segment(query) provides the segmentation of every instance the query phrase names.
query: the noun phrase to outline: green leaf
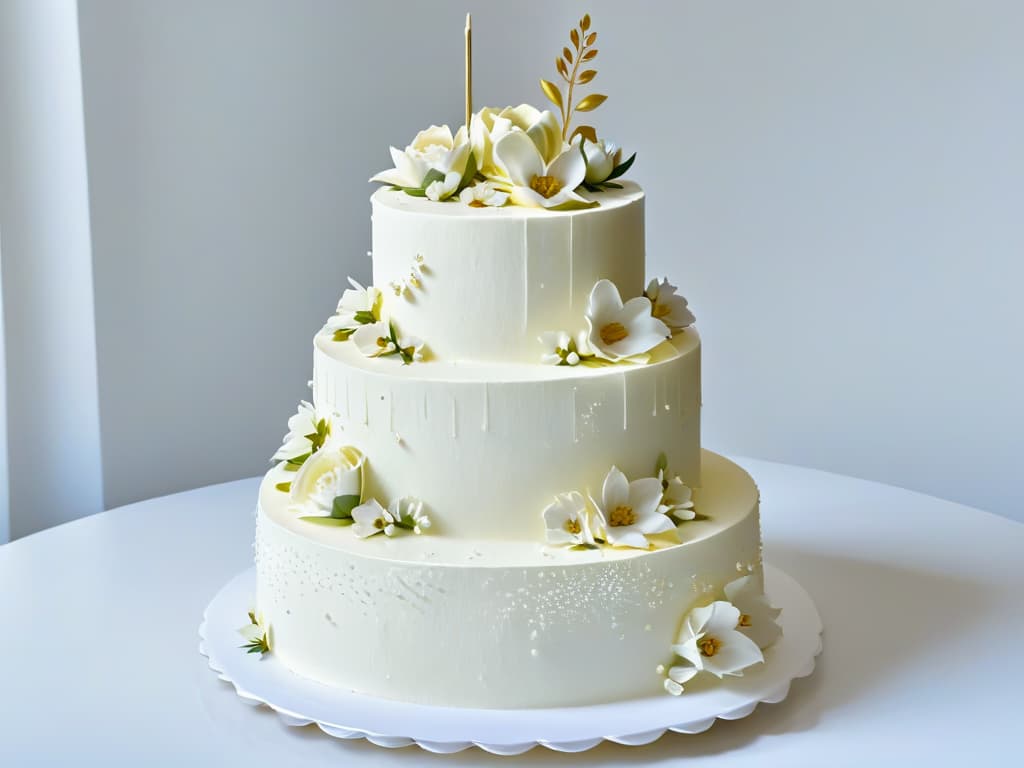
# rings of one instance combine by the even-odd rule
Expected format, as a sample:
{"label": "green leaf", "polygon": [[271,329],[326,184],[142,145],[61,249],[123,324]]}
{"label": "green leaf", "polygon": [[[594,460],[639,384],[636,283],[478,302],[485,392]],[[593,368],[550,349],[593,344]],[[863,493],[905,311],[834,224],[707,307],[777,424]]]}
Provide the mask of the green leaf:
{"label": "green leaf", "polygon": [[306,453],[299,456],[288,459],[285,464],[285,469],[289,471],[297,471],[310,456],[312,453]]}
{"label": "green leaf", "polygon": [[421,184],[421,189],[425,192],[426,188],[435,181],[444,181],[445,175],[443,172],[432,168],[426,174]]}
{"label": "green leaf", "polygon": [[458,191],[470,184],[476,175],[478,168],[477,161],[474,153],[470,151],[466,167],[459,185]]}
{"label": "green leaf", "polygon": [[609,181],[619,177],[626,173],[632,165],[636,157],[635,151],[627,160],[615,167],[605,181]]}
{"label": "green leaf", "polygon": [[360,494],[348,494],[336,497],[333,501],[331,513],[331,517],[336,519],[351,518],[351,512],[360,502]]}
{"label": "green leaf", "polygon": [[401,188],[407,195],[415,197],[425,197],[425,190],[416,188],[408,187]]}
{"label": "green leaf", "polygon": [[353,518],[340,518],[316,516],[301,516],[300,520],[319,525],[330,527],[344,527],[354,524]]}
{"label": "green leaf", "polygon": [[369,324],[375,322],[376,320],[372,311],[368,310],[360,310],[355,313],[354,317],[355,321],[361,324]]}
{"label": "green leaf", "polygon": [[354,332],[355,329],[339,329],[334,332],[333,337],[333,341],[338,342],[342,342],[348,340]]}
{"label": "green leaf", "polygon": [[281,492],[290,493],[290,489],[291,483],[289,482],[282,482],[275,485],[275,489]]}
{"label": "green leaf", "polygon": [[667,468],[667,457],[665,453],[661,452],[658,456],[655,471],[655,475],[659,472],[664,472]]}

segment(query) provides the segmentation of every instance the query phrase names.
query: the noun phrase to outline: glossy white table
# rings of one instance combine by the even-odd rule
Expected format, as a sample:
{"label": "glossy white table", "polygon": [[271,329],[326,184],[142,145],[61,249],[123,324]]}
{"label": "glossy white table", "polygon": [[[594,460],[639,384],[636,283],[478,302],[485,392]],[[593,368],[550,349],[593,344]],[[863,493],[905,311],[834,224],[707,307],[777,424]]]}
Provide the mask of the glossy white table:
{"label": "glossy white table", "polygon": [[314,728],[286,728],[270,710],[247,707],[208,668],[198,652],[197,628],[205,605],[224,582],[250,564],[256,480],[238,481],[127,506],[0,546],[0,765],[245,766],[252,768],[341,765],[635,765],[687,758],[686,765],[770,766],[989,765],[1019,765],[1024,684],[1024,525],[959,505],[886,486],[779,464],[741,459],[762,486],[765,558],[800,580],[815,599],[826,626],[824,654],[813,677],[794,684],[789,700],[762,707],[745,720],[718,723],[697,737],[669,734],[654,744],[636,749],[607,743],[589,752],[571,756],[538,749],[517,758],[497,758],[476,750],[440,757],[413,748],[393,750],[331,739]]}

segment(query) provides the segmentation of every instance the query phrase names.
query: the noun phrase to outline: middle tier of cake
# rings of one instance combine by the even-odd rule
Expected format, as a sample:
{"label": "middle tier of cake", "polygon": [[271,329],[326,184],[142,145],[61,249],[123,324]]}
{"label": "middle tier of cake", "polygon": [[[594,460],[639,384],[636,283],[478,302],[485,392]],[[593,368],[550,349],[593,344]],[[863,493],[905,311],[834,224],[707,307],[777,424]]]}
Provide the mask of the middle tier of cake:
{"label": "middle tier of cake", "polygon": [[692,487],[700,486],[700,341],[692,327],[657,348],[648,364],[589,367],[439,363],[404,366],[396,359],[367,359],[349,342],[334,342],[323,333],[315,339],[313,394],[317,410],[335,413],[343,427],[342,441],[359,449],[366,457],[363,495],[386,503],[410,495],[425,503],[437,534],[452,538],[541,542],[545,536],[541,513],[557,493],[576,491],[600,495],[602,482],[613,465],[632,479],[655,475],[659,455],[664,454],[670,471]]}

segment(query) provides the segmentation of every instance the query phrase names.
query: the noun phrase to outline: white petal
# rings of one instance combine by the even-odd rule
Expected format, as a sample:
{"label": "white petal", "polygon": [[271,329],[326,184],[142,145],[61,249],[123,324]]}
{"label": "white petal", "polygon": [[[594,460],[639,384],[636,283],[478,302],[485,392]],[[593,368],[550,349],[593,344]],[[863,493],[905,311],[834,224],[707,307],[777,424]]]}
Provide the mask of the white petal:
{"label": "white petal", "polygon": [[577,148],[570,148],[560,154],[550,165],[547,170],[547,175],[553,176],[561,182],[564,190],[572,191],[583,182],[586,172],[586,162]]}
{"label": "white petal", "polygon": [[415,186],[396,168],[392,168],[378,173],[369,179],[370,182],[376,182],[400,187]]}
{"label": "white petal", "polygon": [[494,150],[495,160],[517,187],[521,186],[528,188],[533,178],[544,174],[544,164],[541,156],[535,144],[525,133],[517,132],[505,134],[495,145]]}
{"label": "white petal", "polygon": [[619,506],[625,506],[629,504],[629,483],[625,475],[614,465],[609,471],[604,482],[602,492],[602,509],[607,514]]}
{"label": "white petal", "polygon": [[741,633],[733,630],[723,633],[714,633],[710,631],[706,634],[714,637],[722,643],[715,655],[704,658],[704,669],[720,677],[727,675],[739,675],[745,669],[757,663],[763,662],[764,658],[760,649],[752,640]]}
{"label": "white petal", "polygon": [[678,665],[670,668],[668,672],[668,677],[675,682],[681,685],[686,683],[699,673],[700,670],[696,667],[687,665]]}
{"label": "white petal", "polygon": [[628,502],[638,516],[648,515],[656,510],[660,503],[662,495],[662,487],[657,478],[650,477],[636,480],[629,483]]}

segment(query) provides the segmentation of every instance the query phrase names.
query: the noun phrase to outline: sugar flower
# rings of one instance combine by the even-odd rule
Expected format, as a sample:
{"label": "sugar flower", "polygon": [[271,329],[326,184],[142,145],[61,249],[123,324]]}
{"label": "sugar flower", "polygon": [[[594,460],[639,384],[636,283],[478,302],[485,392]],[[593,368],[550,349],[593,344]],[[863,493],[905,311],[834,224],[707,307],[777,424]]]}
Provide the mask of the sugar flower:
{"label": "sugar flower", "polygon": [[467,174],[469,159],[472,155],[465,128],[461,129],[454,137],[447,125],[439,126],[433,125],[418,134],[404,151],[391,147],[390,149],[395,168],[375,174],[369,181],[388,184],[425,195],[425,188],[431,184],[436,177],[447,179],[448,174],[454,172],[460,179]]}
{"label": "sugar flower", "polygon": [[396,519],[390,511],[383,508],[376,499],[371,499],[351,510],[354,523],[352,529],[359,538],[367,538],[380,533],[390,536],[394,535]]}
{"label": "sugar flower", "polygon": [[658,479],[662,486],[663,492],[659,509],[665,514],[680,521],[691,520],[695,519],[696,515],[692,498],[692,489],[684,483],[678,475],[670,479],[666,479],[664,470],[659,470]]}
{"label": "sugar flower", "polygon": [[455,171],[448,171],[442,179],[438,179],[427,184],[424,190],[425,196],[431,200],[436,202],[445,200],[452,196],[459,187],[462,179],[462,173]]}
{"label": "sugar flower", "polygon": [[392,331],[388,322],[380,321],[359,327],[352,335],[351,339],[362,353],[369,358],[397,353],[397,344],[392,337]]}
{"label": "sugar flower", "polygon": [[700,671],[706,671],[720,678],[726,675],[742,675],[742,671],[754,664],[763,662],[763,655],[757,644],[746,635],[736,629],[742,615],[737,607],[727,601],[717,601],[705,606],[697,607],[690,611],[683,623],[676,642],[672,647],[674,652]]}
{"label": "sugar flower", "polygon": [[676,527],[669,518],[658,509],[663,494],[660,482],[652,477],[638,479],[630,482],[618,468],[613,466],[604,481],[600,503],[594,500],[599,528],[607,542],[612,545],[647,549],[650,545],[647,536],[672,530]]}
{"label": "sugar flower", "polygon": [[509,193],[498,189],[492,181],[484,181],[463,189],[460,195],[460,201],[472,207],[501,207],[508,201]]}
{"label": "sugar flower", "polygon": [[752,640],[761,649],[767,648],[777,640],[782,631],[777,622],[781,610],[773,607],[764,593],[759,580],[752,575],[748,575],[735,580],[726,585],[724,589],[726,597],[737,608],[740,613],[736,629]]}
{"label": "sugar flower", "polygon": [[689,664],[672,666],[668,671],[667,676],[664,682],[664,688],[669,693],[677,696],[683,693],[683,685],[699,673],[699,669]]}
{"label": "sugar flower", "polygon": [[511,201],[518,205],[545,208],[572,207],[584,207],[593,205],[574,191],[583,181],[586,169],[585,161],[579,151],[570,147],[548,162],[530,138],[520,130],[505,134],[494,146],[495,162],[511,186]]}
{"label": "sugar flower", "polygon": [[495,161],[494,146],[506,134],[517,131],[525,133],[534,143],[545,162],[549,162],[562,152],[564,146],[558,121],[554,114],[547,110],[541,111],[528,104],[522,104],[516,107],[507,107],[499,111],[493,108],[483,108],[471,117],[469,136],[477,166],[482,174],[489,179],[507,181],[505,170]]}
{"label": "sugar flower", "polygon": [[643,294],[651,301],[651,314],[656,318],[662,321],[673,333],[681,330],[692,324],[695,320],[693,313],[689,310],[687,300],[682,296],[676,294],[677,287],[669,283],[666,277],[660,283],[656,280],[651,280]]}
{"label": "sugar flower", "polygon": [[651,315],[652,305],[648,298],[640,296],[623,303],[615,285],[606,278],[597,282],[591,292],[586,312],[589,344],[597,356],[614,362],[641,356],[665,340],[670,334],[669,328],[659,319]]}
{"label": "sugar flower", "polygon": [[359,450],[351,446],[338,447],[331,445],[316,453],[302,465],[291,482],[289,491],[292,507],[307,514],[318,515],[326,512],[331,517],[339,519],[351,518],[351,511],[360,501],[362,490],[365,457]]}
{"label": "sugar flower", "polygon": [[431,527],[431,522],[424,510],[424,503],[416,498],[408,496],[393,500],[386,511],[393,521],[395,527],[409,530],[418,535]]}
{"label": "sugar flower", "polygon": [[288,432],[285,436],[282,445],[272,457],[272,461],[285,461],[288,469],[296,470],[305,462],[307,458],[318,451],[325,443],[336,426],[333,417],[317,412],[313,405],[305,401],[300,401],[297,412],[288,421]]}
{"label": "sugar flower", "polygon": [[585,498],[578,492],[556,494],[554,502],[544,509],[542,513],[546,528],[546,537],[548,542],[555,545],[567,545],[589,547],[596,546],[591,528],[590,517]]}
{"label": "sugar flower", "polygon": [[254,610],[250,610],[248,614],[249,621],[239,629],[239,634],[247,641],[241,647],[251,654],[256,653],[262,655],[271,650],[271,638],[269,630],[264,621],[262,616],[258,614]]}
{"label": "sugar flower", "polygon": [[608,180],[619,161],[621,154],[621,149],[611,141],[601,140],[595,142],[583,140],[582,148],[586,161],[586,172],[585,179],[588,184],[596,185]]}
{"label": "sugar flower", "polygon": [[372,323],[380,320],[382,297],[381,292],[373,286],[364,287],[349,276],[349,282],[352,288],[345,290],[337,306],[336,314],[327,320],[324,330],[333,334],[336,341],[347,339],[360,325]]}
{"label": "sugar flower", "polygon": [[405,362],[419,362],[423,360],[425,344],[422,339],[409,335],[407,336],[399,336],[396,343],[397,350]]}
{"label": "sugar flower", "polygon": [[581,332],[573,336],[564,331],[550,331],[540,334],[539,339],[543,346],[543,351],[541,357],[543,363],[554,365],[575,366],[592,355],[587,339],[587,332]]}

